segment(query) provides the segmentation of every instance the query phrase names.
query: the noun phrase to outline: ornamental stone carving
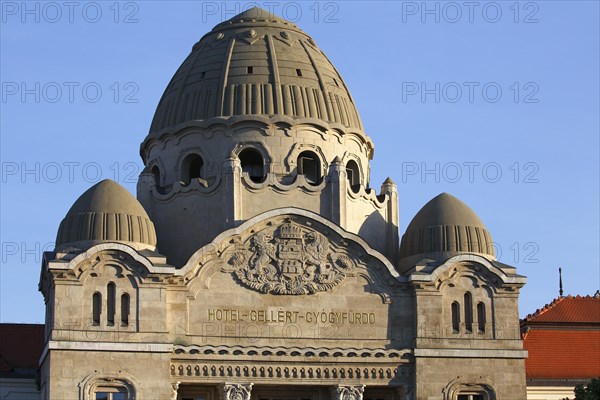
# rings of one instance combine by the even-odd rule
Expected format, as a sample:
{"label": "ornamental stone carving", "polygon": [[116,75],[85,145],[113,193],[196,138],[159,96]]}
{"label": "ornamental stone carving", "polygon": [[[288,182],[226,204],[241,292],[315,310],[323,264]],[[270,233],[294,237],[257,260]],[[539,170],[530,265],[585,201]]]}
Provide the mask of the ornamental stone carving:
{"label": "ornamental stone carving", "polygon": [[171,385],[171,400],[177,400],[178,394],[178,390],[180,383],[179,381],[175,382],[172,382]]}
{"label": "ornamental stone carving", "polygon": [[355,269],[355,263],[348,255],[335,251],[326,236],[309,227],[298,224],[291,221],[287,221],[276,227],[271,227],[256,233],[246,243],[243,249],[238,249],[228,257],[225,270],[232,273],[242,284],[258,292],[282,295],[295,295],[312,294],[317,292],[328,291],[337,285],[349,274]]}
{"label": "ornamental stone carving", "polygon": [[331,389],[332,395],[333,400],[362,400],[364,391],[364,385],[360,386],[343,386],[339,386]]}
{"label": "ornamental stone carving", "polygon": [[224,383],[219,386],[220,396],[220,400],[250,400],[253,383],[245,384]]}

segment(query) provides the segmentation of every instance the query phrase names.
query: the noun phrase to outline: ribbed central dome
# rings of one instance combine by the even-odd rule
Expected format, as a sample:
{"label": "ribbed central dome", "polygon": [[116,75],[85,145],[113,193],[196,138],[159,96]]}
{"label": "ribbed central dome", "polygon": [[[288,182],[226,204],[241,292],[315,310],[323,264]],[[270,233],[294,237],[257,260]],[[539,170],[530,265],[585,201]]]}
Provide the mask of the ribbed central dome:
{"label": "ribbed central dome", "polygon": [[362,131],[361,121],[349,91],[336,69],[308,35],[293,24],[259,8],[253,8],[218,25],[200,40],[175,74],[166,89],[158,105],[150,130],[150,137],[166,128],[172,128],[185,122],[205,120],[215,117],[226,117],[248,115],[282,115],[298,119],[315,119]]}

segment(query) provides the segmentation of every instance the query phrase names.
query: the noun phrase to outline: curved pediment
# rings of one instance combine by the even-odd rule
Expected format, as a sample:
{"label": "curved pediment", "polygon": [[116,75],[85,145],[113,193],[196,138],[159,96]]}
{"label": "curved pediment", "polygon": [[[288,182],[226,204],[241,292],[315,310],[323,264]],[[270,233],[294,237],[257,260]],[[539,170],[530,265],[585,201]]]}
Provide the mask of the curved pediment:
{"label": "curved pediment", "polygon": [[389,291],[384,289],[399,285],[398,274],[388,260],[359,237],[344,230],[330,221],[314,213],[294,208],[286,208],[268,212],[251,219],[243,224],[220,235],[210,244],[197,251],[180,271],[186,284],[208,288],[211,276],[218,271],[224,273],[231,274],[232,279],[245,288],[261,293],[276,295],[307,295],[334,290],[346,277],[363,276],[379,294]]}
{"label": "curved pediment", "polygon": [[433,285],[438,289],[444,284],[448,284],[458,276],[467,276],[476,277],[486,283],[495,290],[502,286],[511,286],[520,287],[524,285],[526,281],[525,277],[512,273],[508,273],[486,258],[477,254],[461,254],[450,258],[441,265],[426,267],[418,271],[415,270],[409,275],[408,280],[416,284]]}
{"label": "curved pediment", "polygon": [[405,346],[410,334],[411,315],[407,312],[413,308],[409,285],[401,280],[389,261],[359,237],[346,231],[325,218],[308,211],[294,208],[285,208],[264,213],[220,235],[210,244],[197,251],[183,268],[177,272],[186,290],[179,295],[186,296],[186,333],[190,339],[188,344],[222,345],[223,341],[217,338],[225,336],[227,345],[290,346],[324,348],[332,346],[333,341],[340,347],[354,347],[359,339],[361,346],[374,348]]}

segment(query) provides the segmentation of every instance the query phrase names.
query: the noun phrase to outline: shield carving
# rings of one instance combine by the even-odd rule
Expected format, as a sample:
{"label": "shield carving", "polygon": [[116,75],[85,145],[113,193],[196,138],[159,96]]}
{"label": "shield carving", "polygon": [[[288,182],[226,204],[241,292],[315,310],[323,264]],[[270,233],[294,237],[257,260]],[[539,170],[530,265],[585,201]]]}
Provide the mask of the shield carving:
{"label": "shield carving", "polygon": [[253,235],[247,242],[247,250],[240,250],[230,255],[227,262],[228,266],[227,271],[232,272],[239,281],[251,289],[264,293],[293,295],[308,294],[329,290],[341,282],[347,274],[352,272],[355,267],[354,261],[344,253],[336,252],[327,238],[317,231],[288,220],[277,227],[268,228]]}
{"label": "shield carving", "polygon": [[303,232],[299,227],[290,223],[288,223],[281,226],[279,230],[279,234],[276,239],[277,245],[277,259],[275,260],[279,273],[284,277],[288,279],[295,279],[304,273],[304,262],[303,258],[304,244]]}

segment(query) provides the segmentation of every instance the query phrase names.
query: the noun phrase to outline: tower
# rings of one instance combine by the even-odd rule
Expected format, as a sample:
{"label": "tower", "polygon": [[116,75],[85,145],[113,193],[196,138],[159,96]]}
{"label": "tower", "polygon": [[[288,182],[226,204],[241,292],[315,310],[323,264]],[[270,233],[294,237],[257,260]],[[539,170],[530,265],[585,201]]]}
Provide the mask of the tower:
{"label": "tower", "polygon": [[393,259],[398,254],[397,191],[391,180],[384,184],[379,195],[369,185],[369,161],[373,155],[373,143],[365,132],[350,92],[340,75],[312,38],[295,25],[261,9],[253,8],[217,26],[195,45],[168,85],[158,105],[150,130],[140,149],[145,169],[139,180],[138,197],[157,227],[159,247],[174,265],[182,265],[195,250],[208,243],[218,234],[268,210],[292,206],[318,213],[351,232],[358,233],[372,246]]}

